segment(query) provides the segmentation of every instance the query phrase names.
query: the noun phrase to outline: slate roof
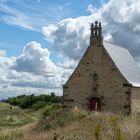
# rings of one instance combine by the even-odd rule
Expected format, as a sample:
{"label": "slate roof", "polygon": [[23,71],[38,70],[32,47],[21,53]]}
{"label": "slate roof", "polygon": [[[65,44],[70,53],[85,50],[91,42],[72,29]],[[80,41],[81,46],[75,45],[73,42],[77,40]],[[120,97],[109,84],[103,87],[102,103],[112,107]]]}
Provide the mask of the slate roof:
{"label": "slate roof", "polygon": [[119,46],[109,43],[104,41],[103,44],[104,47],[110,56],[117,67],[121,73],[130,84],[132,84],[132,86],[136,87],[140,87],[140,69],[136,63],[134,59],[128,50]]}

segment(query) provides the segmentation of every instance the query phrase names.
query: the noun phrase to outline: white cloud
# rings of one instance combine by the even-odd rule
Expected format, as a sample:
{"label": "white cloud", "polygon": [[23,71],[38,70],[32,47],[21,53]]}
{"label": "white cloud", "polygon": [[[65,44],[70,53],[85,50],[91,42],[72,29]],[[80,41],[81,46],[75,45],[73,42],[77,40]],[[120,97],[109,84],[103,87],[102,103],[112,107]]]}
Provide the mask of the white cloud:
{"label": "white cloud", "polygon": [[[114,0],[110,0],[108,3],[104,4],[101,8],[97,10],[90,4],[88,7],[88,9],[92,14],[88,16],[83,16],[76,18],[70,18],[60,21],[58,24],[54,25],[56,30],[52,30],[48,27],[50,26],[43,27],[43,33],[48,39],[49,38],[53,38],[54,40],[54,44],[53,49],[60,54],[70,59],[79,60],[85,51],[89,44],[89,37],[90,23],[96,21],[94,20],[98,20],[102,22],[103,31],[104,39],[111,41],[119,45],[121,45],[129,49],[129,50],[135,57],[139,57],[140,53],[139,45],[140,41],[139,37],[140,35],[140,29],[139,31],[140,23],[140,10],[138,5],[140,5],[140,1],[136,0],[117,0],[119,1]],[[49,34],[45,35],[49,28]]]}
{"label": "white cloud", "polygon": [[15,60],[15,58],[14,57],[8,58],[4,55],[0,55],[0,67],[1,65],[0,70],[0,76],[1,74],[0,79],[0,87],[3,88],[4,86],[4,88],[8,86],[10,81],[7,79],[8,73],[11,66]]}
{"label": "white cloud", "polygon": [[138,61],[140,60],[140,50],[139,46],[140,42],[139,35],[140,37],[140,8],[139,10],[140,1],[134,0],[117,0],[111,0],[105,4],[99,9],[95,10],[93,6],[89,4],[88,10],[93,13],[88,16],[80,16],[82,17],[64,19],[56,24],[51,24],[42,28],[42,31],[47,40],[53,43],[53,46],[51,50],[55,52],[55,55],[58,55],[60,61],[56,64],[51,60],[50,55],[51,51],[46,48],[42,48],[40,44],[36,42],[31,42],[27,44],[24,48],[22,53],[19,57],[15,58],[6,58],[4,51],[0,51],[0,66],[1,64],[0,73],[1,75],[0,80],[1,86],[0,93],[10,93],[22,91],[20,92],[25,93],[33,93],[52,91],[62,91],[62,84],[64,84],[82,56],[89,44],[90,27],[90,23],[96,20],[102,21],[104,39],[108,40],[123,46],[129,49],[131,53],[135,56]]}
{"label": "white cloud", "polygon": [[63,61],[58,63],[57,64],[58,67],[61,67],[65,69],[72,69],[73,70],[76,66],[77,62],[72,59],[66,58],[63,57]]}
{"label": "white cloud", "polygon": [[[46,37],[52,37],[54,40],[54,50],[63,55],[67,57],[72,58],[76,60],[80,58],[83,52],[83,50],[85,50],[88,43],[89,33],[89,19],[85,17],[79,17],[81,18],[71,19],[73,18],[66,19],[60,22],[56,25],[56,29],[58,30],[54,30],[50,31],[50,32],[49,36],[47,35]],[[44,30],[43,32],[45,36],[45,30],[46,32],[51,29],[48,27],[50,26],[43,28]],[[86,25],[88,26],[85,26]]]}
{"label": "white cloud", "polygon": [[96,8],[91,4],[89,4],[87,10],[88,11],[92,14],[98,11],[97,8]]}
{"label": "white cloud", "polygon": [[75,61],[67,58],[65,58],[65,61],[61,61],[56,64],[50,60],[50,51],[46,48],[42,48],[40,44],[34,41],[27,44],[26,44],[20,56],[8,58],[6,55],[1,55],[0,58],[0,66],[1,64],[0,71],[0,76],[1,74],[0,81],[0,96],[4,98],[12,96],[16,96],[22,94],[35,94],[55,92],[58,95],[62,95],[62,85],[65,83],[69,76],[75,66]]}
{"label": "white cloud", "polygon": [[34,41],[29,43],[24,47],[23,52],[18,58],[17,58],[13,67],[14,69],[20,72],[28,72],[39,75],[53,76],[53,75],[55,71],[55,67],[54,63],[50,60],[50,53],[47,48],[41,48],[41,45],[38,43]]}
{"label": "white cloud", "polygon": [[[23,29],[27,29],[35,31],[41,31],[42,26],[46,25],[50,25],[51,23],[55,23],[61,20],[65,17],[70,14],[71,11],[66,8],[70,5],[72,4],[68,2],[64,2],[60,4],[61,3],[54,3],[46,1],[37,1],[39,0],[34,1],[30,1],[14,0],[0,0],[0,12],[2,12],[2,14],[0,16],[0,20],[10,25],[20,27]],[[68,12],[64,12],[65,9]]]}
{"label": "white cloud", "polygon": [[0,50],[0,57],[5,56],[6,56],[6,51],[4,50]]}
{"label": "white cloud", "polygon": [[[45,35],[47,40],[51,42],[55,41],[54,40],[53,36],[52,38],[53,31],[54,33],[57,29],[57,27],[51,24],[52,25],[50,25],[46,27],[44,26],[42,29],[43,34]],[[50,38],[50,36],[51,36],[51,37]]]}
{"label": "white cloud", "polygon": [[[0,66],[1,64],[0,71],[0,76],[1,74],[0,81],[0,95],[5,93],[6,94],[16,95],[23,94],[36,93],[34,94],[41,93],[47,93],[52,91],[54,92],[55,91],[58,95],[62,94],[62,86],[65,82],[72,70],[69,64],[65,64],[67,68],[65,69],[61,63],[58,63],[61,65],[57,65],[52,62],[50,58],[50,51],[46,48],[42,48],[40,44],[34,41],[33,42],[29,42],[24,48],[22,54],[16,58],[17,57],[13,57],[9,58],[5,55],[0,55]],[[7,97],[11,95],[2,95],[3,97]],[[72,60],[70,63],[73,64]]]}
{"label": "white cloud", "polygon": [[10,7],[4,4],[1,4],[0,2],[0,11],[7,14],[8,15],[1,16],[1,20],[8,24],[13,25],[14,25],[24,28],[32,30],[37,30],[27,21],[29,21],[29,17],[24,14],[24,13],[20,11]]}

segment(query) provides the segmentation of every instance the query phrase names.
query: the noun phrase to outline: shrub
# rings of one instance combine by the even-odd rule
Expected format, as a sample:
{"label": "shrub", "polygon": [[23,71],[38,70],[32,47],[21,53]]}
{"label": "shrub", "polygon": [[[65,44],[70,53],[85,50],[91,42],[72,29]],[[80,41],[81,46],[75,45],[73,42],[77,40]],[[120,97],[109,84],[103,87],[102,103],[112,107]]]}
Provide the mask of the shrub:
{"label": "shrub", "polygon": [[101,128],[102,130],[101,124],[96,124],[98,125],[95,125],[94,131],[94,135],[96,140],[100,140],[101,132]]}
{"label": "shrub", "polygon": [[15,97],[9,98],[6,100],[4,101],[11,104],[12,105],[16,105],[22,108],[22,109],[31,108],[33,107],[33,109],[38,109],[42,107],[46,104],[61,103],[62,103],[62,97],[58,96],[57,96],[53,93],[50,94],[52,95],[48,95],[42,94],[43,95],[34,96],[34,94],[30,95],[22,95]]}
{"label": "shrub", "polygon": [[46,104],[46,102],[44,101],[39,101],[35,102],[32,106],[32,108],[35,110],[37,110],[45,106]]}
{"label": "shrub", "polygon": [[38,127],[42,130],[43,128],[43,130],[56,129],[58,127],[63,127],[70,123],[75,122],[73,121],[78,121],[85,117],[86,115],[87,117],[87,113],[86,113],[83,111],[64,111],[61,107],[60,109],[60,105],[56,104],[58,105],[53,105],[47,108],[43,114],[43,118],[42,119],[39,123],[38,125],[41,127]]}
{"label": "shrub", "polygon": [[47,118],[45,117],[50,116],[56,112],[61,108],[61,104],[54,104],[47,106],[47,107],[43,113],[42,116],[42,118]]}

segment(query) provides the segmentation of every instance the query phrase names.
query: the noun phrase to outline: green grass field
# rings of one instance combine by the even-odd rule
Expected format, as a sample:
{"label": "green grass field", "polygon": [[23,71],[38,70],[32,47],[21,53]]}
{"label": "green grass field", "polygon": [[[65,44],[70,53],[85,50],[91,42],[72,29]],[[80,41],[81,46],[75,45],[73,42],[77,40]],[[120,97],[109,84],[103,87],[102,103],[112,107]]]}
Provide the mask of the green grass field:
{"label": "green grass field", "polygon": [[34,122],[38,117],[39,115],[36,113],[29,110],[23,110],[18,107],[9,105],[9,104],[4,103],[0,103],[0,129],[11,128],[13,128],[23,126],[30,123]]}
{"label": "green grass field", "polygon": [[0,103],[0,140],[11,140],[20,139],[22,137],[23,133],[27,127],[34,123],[38,121],[42,113],[42,109],[38,111],[33,110],[29,109],[24,110],[16,106],[11,106],[10,104],[4,103]]}

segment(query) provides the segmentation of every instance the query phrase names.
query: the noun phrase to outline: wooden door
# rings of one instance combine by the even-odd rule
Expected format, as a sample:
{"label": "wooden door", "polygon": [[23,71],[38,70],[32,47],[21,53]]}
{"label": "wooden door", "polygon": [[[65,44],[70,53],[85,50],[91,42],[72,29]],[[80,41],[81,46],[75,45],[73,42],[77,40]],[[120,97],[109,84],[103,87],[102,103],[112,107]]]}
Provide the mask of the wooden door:
{"label": "wooden door", "polygon": [[93,111],[100,111],[101,109],[101,103],[99,98],[95,98],[95,97],[91,99],[90,102],[90,110]]}

